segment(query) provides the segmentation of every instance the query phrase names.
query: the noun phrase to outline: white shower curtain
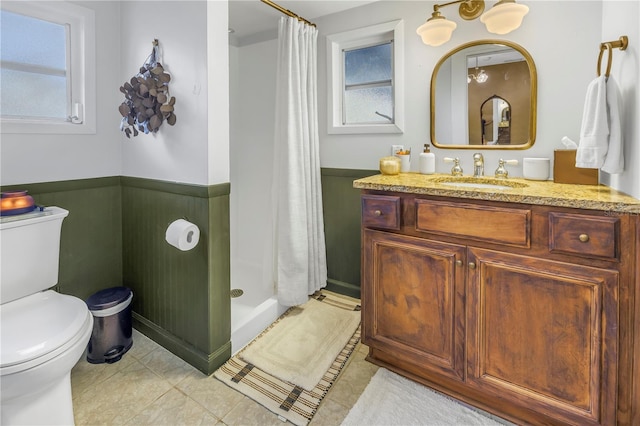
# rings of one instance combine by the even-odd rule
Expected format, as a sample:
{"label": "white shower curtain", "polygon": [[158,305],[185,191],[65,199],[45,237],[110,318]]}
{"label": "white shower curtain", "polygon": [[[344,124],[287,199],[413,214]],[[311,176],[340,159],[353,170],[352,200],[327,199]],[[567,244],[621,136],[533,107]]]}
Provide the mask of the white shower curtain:
{"label": "white shower curtain", "polygon": [[310,295],[326,285],[327,272],[320,172],[317,100],[317,29],[290,17],[281,17],[279,24],[274,153],[273,195],[274,221],[274,278],[280,305],[293,306],[305,303]]}

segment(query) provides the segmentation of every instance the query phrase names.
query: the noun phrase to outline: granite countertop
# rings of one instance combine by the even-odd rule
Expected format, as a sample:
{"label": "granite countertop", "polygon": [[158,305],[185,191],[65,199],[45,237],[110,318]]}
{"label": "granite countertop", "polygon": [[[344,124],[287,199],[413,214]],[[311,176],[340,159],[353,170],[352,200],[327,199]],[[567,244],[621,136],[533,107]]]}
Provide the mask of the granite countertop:
{"label": "granite countertop", "polygon": [[[498,179],[491,177],[474,178],[470,176],[453,176],[446,174],[425,175],[417,173],[401,173],[397,175],[376,175],[356,180],[353,184],[354,188],[462,198],[575,208],[634,214],[640,215],[640,200],[603,185],[584,185],[555,183],[551,181],[537,181],[518,178]],[[491,186],[484,188],[454,185],[472,185],[476,183],[495,185],[501,185],[501,189]]]}

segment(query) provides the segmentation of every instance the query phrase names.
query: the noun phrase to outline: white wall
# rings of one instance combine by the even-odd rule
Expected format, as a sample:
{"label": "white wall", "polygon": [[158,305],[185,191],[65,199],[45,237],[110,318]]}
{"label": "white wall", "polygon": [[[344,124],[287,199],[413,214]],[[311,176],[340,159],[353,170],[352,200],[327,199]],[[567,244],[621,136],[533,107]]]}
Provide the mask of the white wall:
{"label": "white wall", "polygon": [[640,114],[640,28],[640,1],[605,1],[603,4],[602,27],[602,41],[616,40],[622,35],[627,35],[629,39],[629,47],[624,51],[614,50],[611,74],[620,87],[623,100],[623,132],[625,144],[625,174],[613,175],[602,174],[602,182],[619,189],[635,197],[640,199],[640,122],[638,118]]}
{"label": "white wall", "polygon": [[[211,184],[229,181],[228,104],[227,3],[223,1],[179,2],[175,1],[105,2],[75,2],[96,11],[97,38],[98,100],[97,134],[93,135],[2,135],[0,182],[4,185],[122,175],[200,184]],[[429,79],[437,60],[455,46],[475,39],[494,38],[479,21],[461,22],[454,5],[444,9],[445,15],[459,24],[451,41],[437,48],[423,45],[413,31],[429,16],[434,2],[416,1],[381,1],[373,4],[316,20],[319,30],[319,98],[321,141],[321,166],[326,167],[364,169],[377,169],[377,160],[388,153],[390,143],[401,143],[418,150],[429,138]],[[611,185],[640,198],[640,123],[637,119],[640,102],[638,83],[640,37],[637,23],[640,18],[639,1],[600,1],[522,1],[531,7],[522,27],[503,38],[521,44],[533,55],[538,71],[538,134],[534,148],[523,151],[486,151],[487,170],[491,170],[500,157],[520,159],[525,156],[552,156],[563,135],[578,139],[586,87],[594,75],[600,41],[617,39],[623,33],[629,36],[631,46],[624,52],[614,51],[613,74],[621,88],[625,102],[625,136],[626,172],[609,180]],[[326,135],[326,102],[325,35],[399,18],[405,19],[406,75],[407,80],[405,133],[401,135]],[[117,87],[133,75],[150,52],[153,38],[160,39],[163,60],[174,78],[169,88],[176,97],[177,126],[163,125],[159,133],[128,139],[118,130],[120,117],[117,108],[123,98]],[[471,151],[433,149],[437,157],[459,155],[466,170],[470,169]],[[253,96],[253,100],[270,113],[273,101]],[[437,171],[445,172],[450,168],[438,160]],[[270,56],[256,68],[269,69]],[[244,123],[250,123],[257,117],[246,114]],[[143,19],[149,10],[154,10],[153,19]],[[516,167],[511,174],[521,176],[521,167]]]}
{"label": "white wall", "polygon": [[[164,123],[156,134],[144,134],[128,139],[122,133],[116,142],[122,144],[122,175],[203,185],[229,181],[228,168],[228,102],[227,2],[181,1],[122,1],[120,27],[122,64],[120,75],[122,82],[127,81],[135,74],[151,52],[153,39],[158,38],[160,45],[161,62],[172,77],[169,87],[171,95],[176,97],[175,112],[178,119],[174,127]],[[221,146],[218,158],[214,155],[218,142]],[[209,118],[213,119],[219,126],[209,126]],[[208,55],[215,55],[214,60],[208,61]],[[210,91],[214,96],[208,104]],[[210,138],[213,142],[210,151],[209,142]],[[220,134],[208,134],[210,130]]]}
{"label": "white wall", "polygon": [[[3,134],[1,146],[1,185],[80,179],[121,175],[205,185],[229,182],[228,133],[228,6],[226,1],[201,1],[86,1],[77,3],[96,11],[97,95],[97,133],[93,135],[21,135]],[[175,109],[177,121],[175,127],[164,123],[157,134],[140,135],[129,139],[119,130],[120,116],[118,107],[124,98],[117,88],[136,74],[152,49],[152,40],[159,39],[163,64],[172,77],[169,87],[176,100]]]}
{"label": "white wall", "polygon": [[122,94],[117,90],[121,83],[118,72],[120,61],[120,32],[116,29],[120,14],[120,2],[103,2],[87,1],[74,3],[95,10],[96,35],[97,71],[97,125],[95,134],[81,135],[2,134],[0,146],[0,184],[7,185],[79,179],[121,175],[121,145],[119,141],[119,125],[120,115],[117,109]]}
{"label": "white wall", "polygon": [[[420,152],[422,145],[430,141],[429,104],[430,78],[435,64],[447,52],[460,44],[479,39],[506,39],[522,45],[534,58],[538,74],[537,136],[534,147],[527,150],[508,150],[484,151],[486,173],[490,175],[497,166],[499,157],[505,159],[543,156],[553,158],[553,149],[562,148],[560,141],[564,135],[578,141],[587,84],[596,76],[596,65],[600,41],[616,39],[624,33],[630,36],[631,48],[625,52],[615,51],[613,70],[625,92],[626,106],[626,129],[627,171],[612,181],[612,186],[639,197],[638,169],[640,165],[638,133],[638,110],[638,1],[611,1],[607,0],[603,11],[603,3],[594,1],[521,1],[529,5],[530,10],[519,29],[502,37],[489,33],[479,20],[468,22],[462,20],[457,13],[457,5],[440,10],[446,17],[457,22],[458,26],[449,42],[436,48],[422,44],[414,30],[430,16],[434,2],[416,1],[382,1],[315,20],[319,29],[319,109],[322,167],[366,169],[377,169],[379,158],[389,154],[391,144],[402,144],[413,148],[414,152]],[[329,135],[326,131],[326,35],[389,21],[403,18],[405,22],[405,52],[406,104],[405,133],[400,135]],[[435,148],[437,172],[448,172],[451,166],[440,161],[444,156],[459,156],[466,174],[472,169],[472,150],[448,150]],[[510,167],[511,176],[522,176],[522,166]],[[417,170],[417,162],[413,161],[411,170]],[[487,2],[487,7],[493,6],[493,2]]]}
{"label": "white wall", "polygon": [[[273,146],[277,43],[275,39],[242,47],[230,47],[231,121],[230,159],[231,173],[230,217],[231,235],[231,276],[233,285],[249,285],[254,292],[257,288],[261,288],[260,294],[272,294],[270,274],[272,261],[271,238],[272,222],[271,217],[271,184],[273,165]],[[253,278],[250,283],[242,283],[245,273],[250,273]]]}
{"label": "white wall", "polygon": [[230,90],[229,76],[228,29],[228,1],[207,1],[207,52],[208,60],[207,64],[208,92],[208,112],[207,116],[208,128],[207,146],[208,150],[207,160],[208,174],[207,184],[225,183],[230,181],[229,150],[230,117],[229,112],[230,108],[229,104]]}
{"label": "white wall", "polygon": [[[530,3],[530,11],[519,29],[502,37],[524,46],[534,58],[538,73],[538,133],[534,148],[524,151],[485,151],[486,170],[492,170],[500,157],[517,158],[524,156],[551,156],[554,148],[560,147],[561,136],[568,135],[575,139],[578,135],[586,86],[594,76],[601,22],[600,13],[601,7],[598,2],[564,2],[538,1]],[[401,144],[412,147],[415,153],[430,139],[429,102],[431,73],[438,60],[450,50],[461,44],[477,39],[500,39],[495,35],[487,32],[485,26],[477,20],[469,22],[463,21],[457,14],[457,6],[441,10],[446,17],[457,22],[458,26],[449,42],[434,48],[423,44],[415,31],[430,15],[434,2],[402,2],[383,1],[317,20],[321,36],[399,18],[405,20],[406,127],[403,135],[369,135],[347,136],[326,134],[325,86],[326,70],[320,65],[319,70],[321,112],[322,166],[327,167],[376,169],[380,156],[388,155],[391,144]],[[463,167],[468,171],[471,167],[471,151],[435,149],[438,172],[446,172],[452,167],[440,161],[445,156],[459,156]],[[321,37],[319,63],[324,64],[325,38]],[[417,162],[413,161],[412,169],[417,171]],[[568,19],[576,14],[580,19]],[[594,28],[585,34],[584,28]]]}

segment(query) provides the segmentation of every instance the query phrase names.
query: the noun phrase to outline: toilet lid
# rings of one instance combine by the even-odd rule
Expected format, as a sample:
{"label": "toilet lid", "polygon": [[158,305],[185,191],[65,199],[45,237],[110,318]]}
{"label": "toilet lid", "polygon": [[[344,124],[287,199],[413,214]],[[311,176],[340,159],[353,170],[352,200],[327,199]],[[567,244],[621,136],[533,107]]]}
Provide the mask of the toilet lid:
{"label": "toilet lid", "polygon": [[88,311],[86,304],[80,299],[50,291],[41,292],[4,304],[0,306],[0,366],[5,367],[26,362],[47,354],[62,346],[80,332],[86,322]]}

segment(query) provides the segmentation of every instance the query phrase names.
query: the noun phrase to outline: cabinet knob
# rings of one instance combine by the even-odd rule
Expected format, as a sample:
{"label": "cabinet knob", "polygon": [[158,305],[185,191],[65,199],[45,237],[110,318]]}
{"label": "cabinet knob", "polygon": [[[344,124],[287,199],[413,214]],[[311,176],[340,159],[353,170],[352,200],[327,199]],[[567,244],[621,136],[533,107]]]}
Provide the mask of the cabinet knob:
{"label": "cabinet knob", "polygon": [[459,267],[462,266],[463,263],[462,260],[456,260],[455,264]]}
{"label": "cabinet knob", "polygon": [[381,216],[382,214],[383,213],[379,210],[375,210],[374,213],[375,216]]}
{"label": "cabinet knob", "polygon": [[589,240],[589,236],[586,234],[580,234],[579,236],[579,240],[582,242],[588,242]]}
{"label": "cabinet knob", "polygon": [[470,269],[474,269],[476,268],[476,264],[473,262],[469,262],[469,264],[468,265]]}

